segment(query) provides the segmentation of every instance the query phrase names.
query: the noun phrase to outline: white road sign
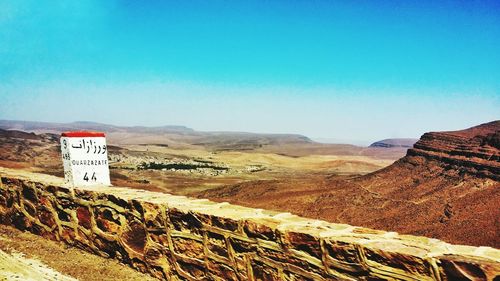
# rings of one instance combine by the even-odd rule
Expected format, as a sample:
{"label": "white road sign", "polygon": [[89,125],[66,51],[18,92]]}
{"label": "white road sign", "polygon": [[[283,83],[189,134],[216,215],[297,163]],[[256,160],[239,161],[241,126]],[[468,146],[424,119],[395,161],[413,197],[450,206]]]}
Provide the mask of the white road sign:
{"label": "white road sign", "polygon": [[64,170],[65,181],[74,186],[101,185],[110,185],[109,168],[108,163],[106,142],[104,133],[94,132],[66,132],[61,135],[61,147]]}

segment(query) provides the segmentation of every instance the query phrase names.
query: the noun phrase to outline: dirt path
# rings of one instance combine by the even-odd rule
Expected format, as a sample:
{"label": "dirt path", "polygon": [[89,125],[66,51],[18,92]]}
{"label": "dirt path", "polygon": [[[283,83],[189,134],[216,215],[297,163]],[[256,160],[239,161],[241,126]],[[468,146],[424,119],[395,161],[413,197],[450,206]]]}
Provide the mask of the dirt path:
{"label": "dirt path", "polygon": [[157,280],[157,279],[141,273],[125,265],[121,264],[117,260],[106,259],[66,245],[62,243],[48,240],[36,235],[27,232],[23,232],[8,226],[0,225],[0,280],[61,280],[65,281],[76,280],[88,281],[125,280]]}

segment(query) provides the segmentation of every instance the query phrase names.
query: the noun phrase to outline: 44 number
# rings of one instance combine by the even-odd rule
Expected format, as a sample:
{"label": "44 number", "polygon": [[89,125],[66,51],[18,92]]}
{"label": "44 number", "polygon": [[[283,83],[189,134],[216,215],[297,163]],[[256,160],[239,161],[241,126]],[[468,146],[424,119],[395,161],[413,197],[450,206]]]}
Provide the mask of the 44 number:
{"label": "44 number", "polygon": [[97,179],[94,171],[93,173],[90,179],[89,179],[88,175],[87,171],[82,179],[88,182],[89,180],[94,181],[97,181]]}

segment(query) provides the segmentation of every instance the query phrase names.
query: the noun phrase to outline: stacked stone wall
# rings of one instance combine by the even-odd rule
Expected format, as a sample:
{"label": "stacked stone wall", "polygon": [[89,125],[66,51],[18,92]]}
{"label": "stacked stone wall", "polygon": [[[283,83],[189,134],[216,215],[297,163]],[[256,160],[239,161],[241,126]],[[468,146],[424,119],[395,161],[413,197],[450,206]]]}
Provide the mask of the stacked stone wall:
{"label": "stacked stone wall", "polygon": [[172,195],[118,187],[96,187],[74,188],[65,187],[59,178],[0,168],[1,183],[0,190],[0,219],[3,223],[81,248],[101,256],[117,259],[143,272],[147,272],[161,279],[174,280],[412,280],[500,280],[500,250],[487,247],[474,247],[453,245],[434,239],[399,234],[303,218],[287,213],[280,213]]}

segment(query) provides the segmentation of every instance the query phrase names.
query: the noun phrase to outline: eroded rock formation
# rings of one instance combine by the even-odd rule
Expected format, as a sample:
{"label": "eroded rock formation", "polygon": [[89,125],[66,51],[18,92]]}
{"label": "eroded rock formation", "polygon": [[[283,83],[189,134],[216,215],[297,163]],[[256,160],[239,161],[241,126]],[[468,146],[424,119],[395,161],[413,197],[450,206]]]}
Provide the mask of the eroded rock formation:
{"label": "eroded rock formation", "polygon": [[500,181],[500,121],[494,121],[489,123],[484,124],[471,128],[459,131],[441,132],[433,132],[424,134],[417,143],[415,143],[414,148],[408,151],[408,156],[422,156],[428,159],[434,159],[451,168],[454,168],[464,173],[470,173],[475,175],[489,177]]}
{"label": "eroded rock formation", "polygon": [[488,247],[455,246],[435,239],[412,236],[302,218],[288,213],[279,213],[184,197],[117,187],[92,187],[71,189],[63,186],[61,179],[45,175],[34,174],[1,168],[0,207],[0,217],[1,221],[55,240],[59,240],[105,257],[115,258],[137,269],[162,279],[175,280],[451,280],[498,280],[500,272],[500,250]]}

